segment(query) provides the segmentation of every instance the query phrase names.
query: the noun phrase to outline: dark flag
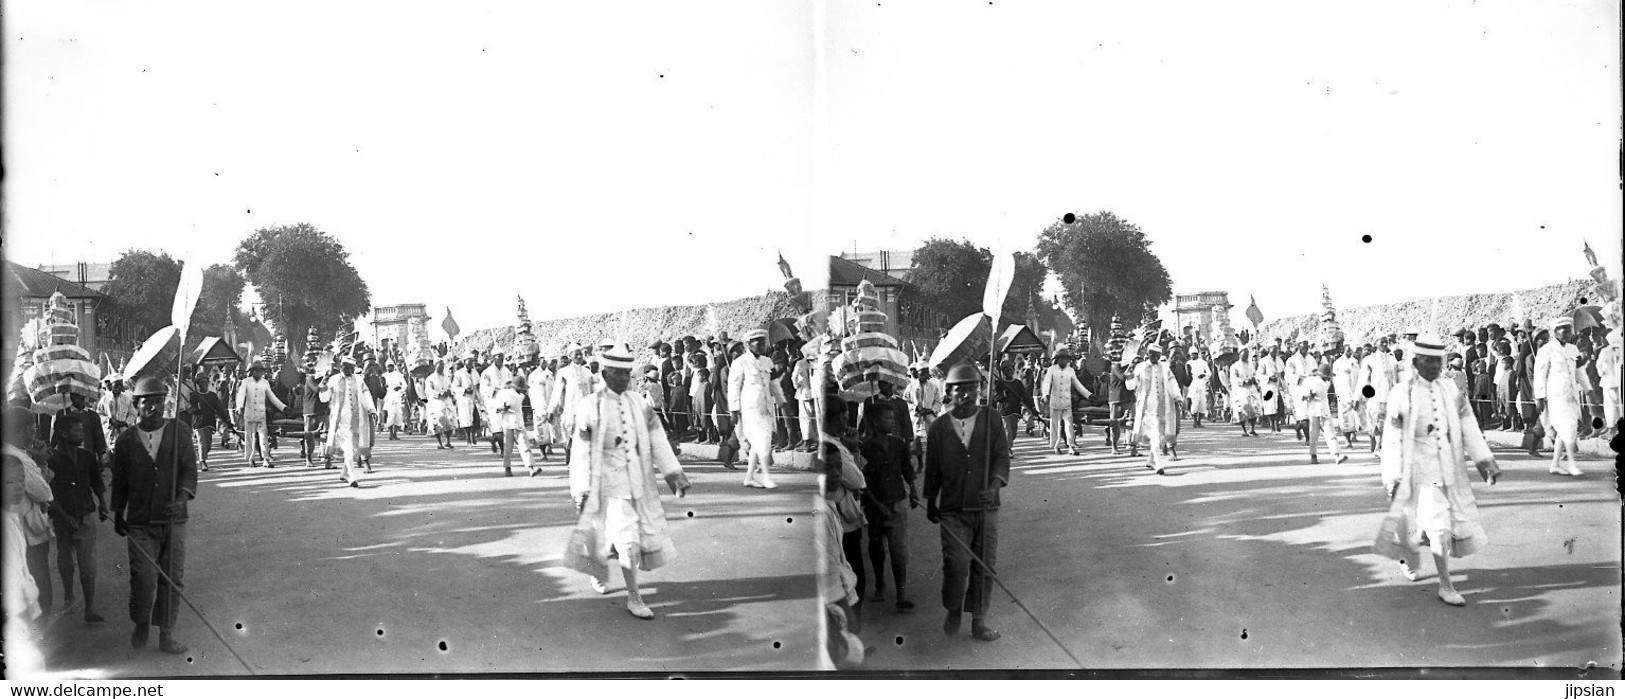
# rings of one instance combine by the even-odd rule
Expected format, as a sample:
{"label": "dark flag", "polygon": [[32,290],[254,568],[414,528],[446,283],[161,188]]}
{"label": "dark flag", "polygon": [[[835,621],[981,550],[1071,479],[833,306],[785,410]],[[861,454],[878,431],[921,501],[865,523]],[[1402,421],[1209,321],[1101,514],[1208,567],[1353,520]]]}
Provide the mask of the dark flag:
{"label": "dark flag", "polygon": [[789,263],[783,258],[782,253],[778,253],[778,261],[777,263],[782,273],[787,280],[793,278],[793,274]]}
{"label": "dark flag", "polygon": [[1260,324],[1264,317],[1256,304],[1256,300],[1250,296],[1250,305],[1245,313],[1246,317],[1255,325]]}
{"label": "dark flag", "polygon": [[454,339],[460,333],[460,328],[453,317],[448,306],[447,311],[441,325],[442,329],[450,339]]}

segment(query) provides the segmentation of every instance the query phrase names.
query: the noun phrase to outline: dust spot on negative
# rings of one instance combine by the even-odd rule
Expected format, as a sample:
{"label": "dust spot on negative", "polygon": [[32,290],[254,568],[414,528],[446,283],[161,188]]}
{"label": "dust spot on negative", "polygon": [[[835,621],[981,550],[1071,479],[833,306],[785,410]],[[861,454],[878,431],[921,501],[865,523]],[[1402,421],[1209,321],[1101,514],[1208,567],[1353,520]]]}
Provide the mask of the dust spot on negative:
{"label": "dust spot on negative", "polygon": [[896,645],[900,646],[904,645],[905,641],[904,636],[896,636],[895,641]]}
{"label": "dust spot on negative", "polygon": [[776,641],[774,642],[773,643],[773,648],[775,649],[779,649],[783,646],[780,642]]}
{"label": "dust spot on negative", "polygon": [[1374,387],[1370,385],[1367,385],[1362,388],[1362,396],[1368,399],[1374,398],[1376,393]]}
{"label": "dust spot on negative", "polygon": [[1586,297],[1582,297],[1578,300],[1581,305],[1585,305],[1588,304],[1588,300]]}
{"label": "dust spot on negative", "polygon": [[1170,583],[1174,582],[1175,578],[1175,576],[1174,575],[1170,575],[1166,577],[1166,582]]}
{"label": "dust spot on negative", "polygon": [[1241,640],[1247,640],[1249,637],[1247,629],[1243,628],[1240,635]]}
{"label": "dust spot on negative", "polygon": [[793,517],[787,517],[786,522],[789,523],[793,523]]}
{"label": "dust spot on negative", "polygon": [[687,511],[686,516],[689,518],[693,518],[696,514],[692,511]]}
{"label": "dust spot on negative", "polygon": [[1063,216],[1063,222],[1068,225],[1073,224],[1076,220],[1076,216],[1072,213],[1068,213]]}
{"label": "dust spot on negative", "polygon": [[1364,243],[1372,243],[1372,236],[1368,234],[1361,235],[1361,241]]}
{"label": "dust spot on negative", "polygon": [[1266,391],[1263,397],[1264,401],[1269,401],[1274,400],[1275,395],[1273,391]]}
{"label": "dust spot on negative", "polygon": [[446,652],[449,650],[448,645],[445,641],[441,640],[438,644],[438,649],[442,652]]}
{"label": "dust spot on negative", "polygon": [[380,637],[384,637],[385,633],[384,629],[380,627],[376,631],[376,635]]}
{"label": "dust spot on negative", "polygon": [[1605,423],[1601,417],[1593,417],[1592,424],[1593,429],[1596,429],[1600,430],[1604,427]]}
{"label": "dust spot on negative", "polygon": [[235,629],[239,631],[241,631],[244,629],[244,625],[240,622],[235,623]]}

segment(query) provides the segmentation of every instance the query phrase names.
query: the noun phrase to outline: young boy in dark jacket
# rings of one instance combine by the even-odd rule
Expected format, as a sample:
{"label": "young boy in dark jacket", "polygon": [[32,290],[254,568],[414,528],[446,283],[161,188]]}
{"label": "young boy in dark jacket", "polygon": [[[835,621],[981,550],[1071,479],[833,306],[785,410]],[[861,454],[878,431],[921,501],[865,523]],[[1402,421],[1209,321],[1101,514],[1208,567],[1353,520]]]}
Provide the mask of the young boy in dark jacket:
{"label": "young boy in dark jacket", "polygon": [[875,579],[874,602],[884,601],[884,565],[889,549],[893,579],[897,591],[895,606],[900,612],[915,607],[906,597],[907,551],[906,545],[908,510],[920,506],[909,442],[896,435],[899,418],[894,404],[879,400],[868,406],[866,414],[870,424],[860,450],[864,463],[863,470],[867,487],[863,501],[868,527],[868,552]]}
{"label": "young boy in dark jacket", "polygon": [[[64,610],[74,602],[73,580],[76,566],[84,596],[84,620],[90,624],[105,621],[96,611],[95,600],[96,577],[95,542],[96,525],[91,519],[93,512],[104,522],[108,517],[100,464],[96,455],[82,446],[85,434],[85,424],[78,420],[58,420],[48,467],[54,475],[50,484],[54,499],[51,515],[57,539],[58,567],[64,588]],[[43,586],[50,584],[49,578],[38,582]]]}

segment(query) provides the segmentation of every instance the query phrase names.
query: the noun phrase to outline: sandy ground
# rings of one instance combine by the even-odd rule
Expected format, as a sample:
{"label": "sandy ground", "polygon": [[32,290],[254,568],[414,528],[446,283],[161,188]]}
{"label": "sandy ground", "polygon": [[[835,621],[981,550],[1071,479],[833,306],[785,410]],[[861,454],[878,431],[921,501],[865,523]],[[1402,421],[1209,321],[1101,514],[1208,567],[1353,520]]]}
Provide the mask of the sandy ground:
{"label": "sandy ground", "polygon": [[1078,668],[1060,646],[1065,645],[1086,669],[1435,667],[1581,667],[1594,662],[1617,673],[1620,667],[1621,513],[1611,461],[1582,460],[1583,478],[1548,475],[1546,464],[1511,449],[1496,449],[1505,477],[1496,485],[1474,484],[1489,544],[1484,552],[1452,562],[1452,579],[1470,604],[1454,609],[1436,600],[1437,579],[1430,560],[1417,583],[1401,578],[1394,563],[1369,551],[1387,507],[1376,460],[1363,441],[1348,463],[1309,465],[1306,447],[1289,432],[1244,439],[1237,428],[1220,425],[1194,430],[1186,422],[1181,457],[1166,476],[1156,476],[1137,459],[1103,453],[1098,429],[1086,432],[1084,457],[1054,456],[1037,437],[1019,437],[1011,485],[1005,492],[996,570],[1013,592],[1059,639],[1059,646],[1003,592],[995,593],[990,625],[1004,635],[992,644],[969,638],[969,618],[957,638],[942,634],[940,531],[914,510],[910,538],[913,611],[899,615],[887,601],[866,603],[863,637],[873,649],[865,670]]}
{"label": "sandy ground", "polygon": [[[582,575],[561,567],[559,558],[575,519],[559,455],[536,477],[503,477],[499,458],[483,447],[438,451],[427,436],[377,442],[375,470],[358,490],[344,487],[336,470],[304,467],[284,442],[277,469],[249,468],[238,455],[215,453],[193,505],[184,580],[188,596],[256,673],[272,675],[351,673],[545,673],[571,671],[679,673],[700,670],[794,671],[820,668],[811,533],[814,477],[806,473],[781,473],[775,491],[743,488],[738,473],[705,462],[684,464],[695,486],[687,498],[663,497],[680,557],[672,565],[642,575],[641,586],[658,619],[645,622],[628,615],[618,572],[607,596],[595,595]],[[177,635],[192,651],[177,657],[155,651],[157,633],[144,651],[130,648],[126,543],[105,522],[98,532],[99,610],[108,622],[86,626],[80,606],[48,616],[42,634],[48,672],[87,677],[244,675],[248,673],[190,610],[182,609]]]}

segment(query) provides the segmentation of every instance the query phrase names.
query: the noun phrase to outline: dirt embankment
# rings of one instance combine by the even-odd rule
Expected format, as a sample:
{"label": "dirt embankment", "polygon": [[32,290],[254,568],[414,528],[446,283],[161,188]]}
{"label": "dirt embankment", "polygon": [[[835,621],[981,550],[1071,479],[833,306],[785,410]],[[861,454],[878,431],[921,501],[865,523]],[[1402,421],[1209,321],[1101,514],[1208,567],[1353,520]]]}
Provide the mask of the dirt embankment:
{"label": "dirt embankment", "polygon": [[[1337,309],[1337,319],[1349,340],[1359,342],[1370,341],[1381,335],[1400,332],[1413,324],[1424,332],[1451,333],[1466,327],[1475,329],[1493,322],[1506,327],[1529,318],[1538,328],[1557,315],[1570,312],[1583,303],[1597,303],[1591,296],[1595,287],[1593,280],[1585,279],[1523,291],[1443,297],[1383,305]],[[1318,313],[1277,319],[1259,326],[1262,338],[1315,338],[1321,320]]]}
{"label": "dirt embankment", "polygon": [[[704,336],[723,331],[731,338],[739,338],[746,330],[765,327],[772,320],[797,317],[805,312],[795,307],[788,293],[776,292],[711,304],[715,309],[714,318],[708,317],[707,305],[644,308],[628,311],[626,343],[644,361],[654,354],[645,348],[657,340],[670,341],[684,335]],[[578,342],[585,346],[594,346],[603,338],[616,338],[620,332],[623,314],[611,313],[573,318],[533,321],[532,328],[542,356],[558,356],[569,343]],[[510,325],[471,331],[454,345],[454,352],[459,353],[472,349],[486,351],[494,346],[504,351],[512,351],[516,330]]]}

